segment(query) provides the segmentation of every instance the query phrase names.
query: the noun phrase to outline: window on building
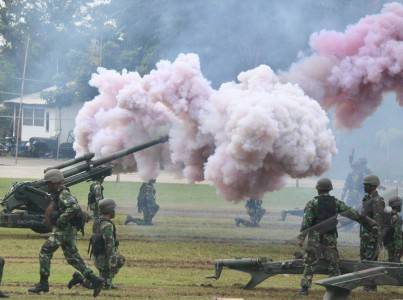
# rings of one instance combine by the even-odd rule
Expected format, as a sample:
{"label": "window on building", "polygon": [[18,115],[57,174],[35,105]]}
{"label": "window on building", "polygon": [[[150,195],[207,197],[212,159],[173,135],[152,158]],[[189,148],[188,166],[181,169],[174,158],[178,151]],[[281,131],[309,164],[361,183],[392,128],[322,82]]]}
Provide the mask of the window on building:
{"label": "window on building", "polygon": [[23,125],[30,126],[34,125],[33,124],[33,108],[23,108]]}
{"label": "window on building", "polygon": [[45,109],[43,108],[28,107],[24,107],[23,110],[23,125],[27,126],[31,126],[44,127],[45,125]]}
{"label": "window on building", "polygon": [[34,111],[34,126],[43,127],[44,127],[45,110],[42,108],[35,108]]}

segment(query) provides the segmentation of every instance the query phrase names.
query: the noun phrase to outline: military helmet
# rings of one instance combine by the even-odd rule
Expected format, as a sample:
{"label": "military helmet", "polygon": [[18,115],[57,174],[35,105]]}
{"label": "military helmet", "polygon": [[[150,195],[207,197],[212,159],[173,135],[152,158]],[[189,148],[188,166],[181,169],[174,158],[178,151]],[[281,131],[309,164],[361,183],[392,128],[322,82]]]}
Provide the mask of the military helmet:
{"label": "military helmet", "polygon": [[99,202],[99,209],[101,214],[113,213],[115,211],[116,205],[115,201],[111,199],[104,199]]}
{"label": "military helmet", "polygon": [[380,185],[380,180],[378,176],[374,175],[369,175],[364,178],[363,183],[366,184],[377,187]]}
{"label": "military helmet", "polygon": [[333,189],[332,183],[330,179],[326,178],[322,178],[317,181],[316,188],[318,190],[325,190],[329,191]]}
{"label": "military helmet", "polygon": [[62,172],[58,169],[51,169],[47,171],[46,171],[44,175],[44,181],[54,183],[60,183],[64,181],[64,177]]}
{"label": "military helmet", "polygon": [[156,179],[151,179],[147,182],[150,184],[154,184],[156,181]]}
{"label": "military helmet", "polygon": [[388,201],[389,206],[392,207],[401,207],[402,205],[402,198],[401,198],[397,196],[396,196],[392,198]]}

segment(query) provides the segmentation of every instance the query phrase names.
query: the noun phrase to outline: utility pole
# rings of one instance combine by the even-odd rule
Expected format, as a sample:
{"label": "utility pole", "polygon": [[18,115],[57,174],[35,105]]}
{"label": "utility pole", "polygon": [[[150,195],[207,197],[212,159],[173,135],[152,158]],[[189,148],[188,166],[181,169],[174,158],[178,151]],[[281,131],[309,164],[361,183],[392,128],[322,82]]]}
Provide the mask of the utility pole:
{"label": "utility pole", "polygon": [[28,56],[28,51],[30,42],[30,38],[28,35],[26,46],[24,59],[24,63],[23,70],[21,86],[20,95],[20,99],[18,117],[17,131],[16,138],[15,160],[15,164],[19,163],[18,162],[18,158],[19,140],[21,136],[22,116],[22,108],[24,92],[25,79],[26,75],[27,60]]}

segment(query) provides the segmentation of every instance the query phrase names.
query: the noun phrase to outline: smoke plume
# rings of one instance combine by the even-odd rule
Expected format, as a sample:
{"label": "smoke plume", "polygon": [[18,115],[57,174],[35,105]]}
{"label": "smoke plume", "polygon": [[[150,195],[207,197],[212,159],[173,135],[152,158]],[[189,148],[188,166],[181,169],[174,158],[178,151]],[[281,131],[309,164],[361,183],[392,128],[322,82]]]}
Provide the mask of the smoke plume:
{"label": "smoke plume", "polygon": [[381,103],[383,93],[391,90],[397,92],[397,101],[403,106],[403,5],[396,3],[385,4],[380,14],[372,15],[363,18],[356,24],[348,26],[345,32],[340,32],[323,30],[310,36],[310,44],[313,54],[292,65],[287,73],[282,74],[282,81],[298,83],[307,94],[318,100],[325,109],[334,109],[336,125],[340,127],[349,128],[359,127],[365,119],[375,111]]}
{"label": "smoke plume", "polygon": [[144,142],[168,133],[170,137],[169,144],[147,150],[125,159],[125,166],[120,162],[122,170],[133,170],[137,166],[141,176],[146,180],[157,176],[161,160],[181,168],[182,173],[190,182],[210,180],[226,199],[235,201],[251,197],[261,197],[265,192],[282,188],[285,176],[302,177],[321,174],[329,167],[332,155],[336,152],[334,137],[328,127],[329,120],[317,102],[307,96],[297,85],[280,83],[279,79],[269,67],[264,65],[238,75],[239,83],[224,83],[217,91],[212,88],[201,72],[198,55],[193,54],[180,54],[174,62],[162,61],[157,64],[156,69],[143,77],[136,73],[121,73],[100,68],[89,83],[99,89],[99,96],[84,106],[77,117],[75,131],[76,139],[75,148],[79,155],[87,151],[93,151],[99,157],[125,147]]}

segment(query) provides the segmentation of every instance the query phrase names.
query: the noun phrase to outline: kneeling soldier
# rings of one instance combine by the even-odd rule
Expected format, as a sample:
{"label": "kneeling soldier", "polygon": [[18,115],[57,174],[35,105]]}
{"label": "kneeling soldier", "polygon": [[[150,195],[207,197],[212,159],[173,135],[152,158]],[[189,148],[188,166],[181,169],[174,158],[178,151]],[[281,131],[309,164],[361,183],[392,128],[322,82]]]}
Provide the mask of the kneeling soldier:
{"label": "kneeling soldier", "polygon": [[[116,237],[116,228],[112,220],[115,216],[115,211],[116,205],[114,200],[110,199],[104,199],[99,202],[100,219],[95,220],[92,237],[90,243],[90,252],[91,256],[94,256],[96,266],[100,273],[100,275],[104,280],[104,288],[109,289],[114,288],[112,282],[113,278],[118,272],[125,262],[125,258],[117,252],[119,243]],[[75,284],[81,284],[88,288],[91,288],[91,283],[87,281],[78,273],[74,273],[72,278],[68,284],[68,288],[72,288]]]}
{"label": "kneeling soldier", "polygon": [[389,200],[389,205],[392,210],[386,219],[385,230],[386,231],[384,235],[383,242],[387,250],[388,254],[388,261],[400,263],[402,248],[402,222],[400,214],[401,210],[402,203],[402,199],[399,197],[395,197]]}

